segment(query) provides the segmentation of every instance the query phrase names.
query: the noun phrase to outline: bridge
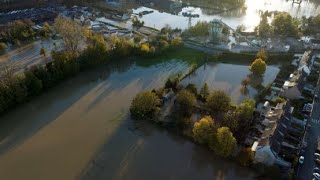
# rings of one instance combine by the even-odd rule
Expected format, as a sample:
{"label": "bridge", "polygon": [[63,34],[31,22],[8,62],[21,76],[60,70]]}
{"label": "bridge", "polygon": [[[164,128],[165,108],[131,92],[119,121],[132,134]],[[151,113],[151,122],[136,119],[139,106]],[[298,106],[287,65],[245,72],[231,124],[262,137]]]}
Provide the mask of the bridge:
{"label": "bridge", "polygon": [[221,24],[226,27],[230,30],[237,36],[244,39],[249,45],[255,48],[251,42],[250,40],[249,40],[244,36],[239,33],[234,29],[227,24],[225,23],[221,20],[219,21],[220,23]]}

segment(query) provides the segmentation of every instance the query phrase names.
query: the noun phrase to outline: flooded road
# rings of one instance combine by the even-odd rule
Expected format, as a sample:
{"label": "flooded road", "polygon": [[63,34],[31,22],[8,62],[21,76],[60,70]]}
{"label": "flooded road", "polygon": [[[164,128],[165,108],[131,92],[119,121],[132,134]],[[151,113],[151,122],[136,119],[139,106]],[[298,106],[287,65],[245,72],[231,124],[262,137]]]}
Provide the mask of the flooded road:
{"label": "flooded road", "polygon": [[[54,50],[59,50],[61,49],[63,45],[61,40],[56,40],[54,41],[50,39],[51,40],[38,40],[30,42],[28,42],[19,46],[15,46],[8,48],[7,52],[6,53],[2,55],[0,53],[0,63],[3,62],[9,61],[13,63],[16,67],[17,71],[23,72],[23,70],[27,67],[29,67],[38,64],[44,64],[50,61],[51,59],[51,51]],[[40,51],[42,47],[46,50],[47,54],[46,56],[40,55]],[[55,42],[56,43],[56,47],[52,44]]]}
{"label": "flooded road", "polygon": [[23,179],[69,180],[74,179],[214,179],[218,177],[229,179],[234,177],[245,179],[250,179],[254,176],[251,171],[242,168],[235,164],[221,160],[205,149],[197,146],[181,138],[142,122],[136,122],[130,119],[128,111],[132,99],[138,92],[162,86],[169,75],[174,73],[187,71],[190,65],[182,61],[174,60],[164,62],[146,67],[137,66],[129,61],[119,62],[110,69],[106,67],[90,72],[85,72],[53,89],[49,92],[7,114],[1,118],[0,145],[0,179],[18,180]]}

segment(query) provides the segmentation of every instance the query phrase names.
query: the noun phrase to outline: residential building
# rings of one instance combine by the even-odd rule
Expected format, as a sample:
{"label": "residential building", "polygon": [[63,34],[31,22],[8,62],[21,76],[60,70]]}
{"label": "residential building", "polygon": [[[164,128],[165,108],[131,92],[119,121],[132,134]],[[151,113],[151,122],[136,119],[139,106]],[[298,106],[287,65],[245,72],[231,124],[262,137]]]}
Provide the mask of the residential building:
{"label": "residential building", "polygon": [[280,103],[273,107],[267,100],[260,111],[260,118],[259,116],[260,121],[256,126],[260,136],[256,137],[256,141],[254,143],[252,147],[252,149],[255,153],[255,161],[258,162],[268,165],[278,164],[279,165],[287,167],[289,167],[292,165],[288,162],[287,162],[280,157],[278,155],[272,148],[273,138],[272,138],[278,125],[279,125],[279,121],[281,118],[284,112],[284,107],[286,104],[286,102]]}
{"label": "residential building", "polygon": [[[312,87],[306,85],[306,79],[310,74],[314,64],[315,59],[311,51],[307,51],[301,56],[295,57],[292,63],[296,68],[293,73],[291,73],[288,79],[284,81],[281,88],[274,86],[271,87],[271,94],[265,97],[269,100],[256,108],[260,115],[257,119],[258,123],[256,124],[255,131],[252,132],[246,140],[247,144],[252,144],[252,149],[255,153],[255,162],[259,162],[268,165],[278,165],[283,167],[290,168],[292,160],[299,155],[300,150],[303,145],[302,141],[304,136],[307,121],[302,113],[307,111],[311,111],[309,103],[303,105],[301,99],[305,99],[301,92],[306,89],[312,91]],[[281,97],[287,100],[285,102],[272,105],[269,102],[277,97]],[[303,106],[296,106],[298,101]]]}
{"label": "residential building", "polygon": [[306,77],[310,74],[310,70],[313,64],[313,62],[309,60],[311,59],[312,55],[311,51],[306,51],[302,57],[298,59],[297,63],[295,59],[291,64],[295,64],[299,67],[291,74],[290,75],[288,80],[284,82],[282,89],[280,93],[280,96],[290,99],[298,99],[302,98],[302,97],[301,93],[305,85]]}
{"label": "residential building", "polygon": [[312,50],[313,49],[315,49],[320,50],[320,39],[311,39],[310,42]]}

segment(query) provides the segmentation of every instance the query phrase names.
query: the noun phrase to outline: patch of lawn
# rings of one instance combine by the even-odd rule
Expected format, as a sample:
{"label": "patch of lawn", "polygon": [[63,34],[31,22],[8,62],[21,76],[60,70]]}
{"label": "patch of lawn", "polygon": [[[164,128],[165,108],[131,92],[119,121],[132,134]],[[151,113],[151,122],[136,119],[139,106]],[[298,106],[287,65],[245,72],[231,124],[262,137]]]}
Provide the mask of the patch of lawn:
{"label": "patch of lawn", "polygon": [[136,58],[136,63],[138,66],[147,67],[161,63],[172,60],[180,60],[186,62],[190,65],[197,64],[197,65],[202,64],[206,61],[205,60],[206,54],[200,51],[199,51],[185,47],[169,50],[161,54],[157,55],[153,57]]}

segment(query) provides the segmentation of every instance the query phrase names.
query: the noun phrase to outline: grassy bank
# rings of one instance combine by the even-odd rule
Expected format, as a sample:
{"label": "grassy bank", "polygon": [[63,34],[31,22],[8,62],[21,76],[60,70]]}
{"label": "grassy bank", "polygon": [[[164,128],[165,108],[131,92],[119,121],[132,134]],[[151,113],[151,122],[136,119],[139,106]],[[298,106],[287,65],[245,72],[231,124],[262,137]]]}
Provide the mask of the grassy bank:
{"label": "grassy bank", "polygon": [[[222,54],[217,56],[214,58],[212,59],[225,63],[238,63],[245,64],[252,63],[255,58],[256,60],[256,54],[242,53],[241,54],[237,53],[226,52]],[[283,53],[281,54],[269,54],[269,57],[267,61],[265,61],[269,64],[275,64],[289,62],[293,59],[293,54],[289,53]]]}
{"label": "grassy bank", "polygon": [[135,58],[136,60],[136,64],[143,67],[148,67],[171,60],[175,59],[177,60],[181,60],[188,63],[190,65],[197,64],[195,65],[200,65],[204,63],[205,62],[206,54],[203,52],[188,48],[189,47],[181,47],[179,48],[170,50],[155,56],[149,57],[139,57]]}

